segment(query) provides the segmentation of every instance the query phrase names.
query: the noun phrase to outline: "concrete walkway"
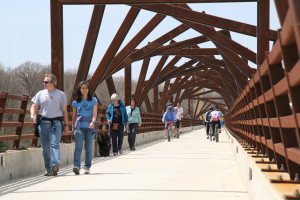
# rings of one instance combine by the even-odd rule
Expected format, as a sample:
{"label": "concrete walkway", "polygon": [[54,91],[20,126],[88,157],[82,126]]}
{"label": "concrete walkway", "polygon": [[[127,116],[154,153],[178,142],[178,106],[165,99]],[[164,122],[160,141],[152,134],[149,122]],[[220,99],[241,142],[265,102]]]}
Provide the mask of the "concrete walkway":
{"label": "concrete walkway", "polygon": [[241,178],[239,170],[228,143],[227,135],[223,132],[220,136],[220,143],[211,142],[206,139],[204,129],[198,129],[182,135],[180,139],[175,139],[170,142],[163,140],[138,147],[136,151],[132,152],[126,151],[122,156],[103,158],[97,158],[93,159],[93,164],[90,175],[74,175],[70,166],[61,169],[57,177],[45,177],[40,174],[24,179],[14,181],[0,186],[0,199],[11,200],[21,200],[28,199],[32,200],[61,199],[80,199],[127,200],[142,200],[146,199],[153,200],[165,199],[212,200],[249,200],[247,191]]}

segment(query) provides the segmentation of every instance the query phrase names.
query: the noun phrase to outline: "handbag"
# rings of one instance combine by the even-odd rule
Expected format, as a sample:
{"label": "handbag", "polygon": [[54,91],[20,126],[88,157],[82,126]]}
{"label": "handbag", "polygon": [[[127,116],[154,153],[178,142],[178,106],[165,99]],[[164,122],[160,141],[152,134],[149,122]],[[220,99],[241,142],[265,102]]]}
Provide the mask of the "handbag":
{"label": "handbag", "polygon": [[116,123],[111,124],[113,125],[112,128],[112,130],[118,130],[118,125],[120,124]]}

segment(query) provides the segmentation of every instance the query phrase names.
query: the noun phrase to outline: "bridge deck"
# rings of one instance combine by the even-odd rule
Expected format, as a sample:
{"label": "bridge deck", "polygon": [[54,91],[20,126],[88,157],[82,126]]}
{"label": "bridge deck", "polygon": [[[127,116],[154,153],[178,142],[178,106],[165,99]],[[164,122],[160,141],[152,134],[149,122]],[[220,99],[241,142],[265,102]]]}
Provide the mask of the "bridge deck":
{"label": "bridge deck", "polygon": [[96,198],[108,200],[109,199],[128,199],[132,200],[151,199],[187,199],[191,200],[195,199],[224,200],[249,200],[247,191],[241,178],[239,170],[234,157],[229,146],[227,137],[224,132],[220,135],[220,143],[211,142],[205,138],[204,128],[184,134],[179,140],[175,139],[169,143],[165,140],[138,147],[136,152],[130,152],[126,151],[122,156],[105,158],[94,158],[90,176],[82,174],[77,176],[72,173],[72,165],[61,169],[57,177],[45,177],[40,174],[28,178],[15,181],[0,186],[0,199],[10,200],[28,199],[32,200],[36,199],[40,200],[53,199],[89,199]]}

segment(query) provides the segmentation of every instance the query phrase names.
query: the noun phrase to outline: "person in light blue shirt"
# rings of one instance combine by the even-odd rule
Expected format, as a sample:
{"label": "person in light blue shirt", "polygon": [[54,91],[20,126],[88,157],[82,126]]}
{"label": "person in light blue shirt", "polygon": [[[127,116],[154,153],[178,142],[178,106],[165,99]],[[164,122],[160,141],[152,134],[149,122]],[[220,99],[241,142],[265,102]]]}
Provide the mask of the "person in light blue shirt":
{"label": "person in light blue shirt", "polygon": [[94,140],[97,136],[96,122],[97,116],[97,99],[91,96],[89,89],[88,83],[85,81],[81,81],[78,85],[77,89],[73,96],[73,101],[72,105],[73,109],[73,113],[72,122],[75,140],[74,162],[74,166],[73,171],[76,175],[80,174],[81,157],[83,146],[83,141],[85,141],[85,160],[84,164],[85,174],[90,174],[90,170],[91,166]]}
{"label": "person in light blue shirt", "polygon": [[128,116],[128,121],[129,125],[126,127],[127,131],[128,141],[130,149],[131,150],[136,150],[135,147],[135,143],[136,135],[138,127],[140,127],[142,123],[140,113],[139,107],[136,106],[136,101],[132,97],[131,101],[131,105],[126,107],[126,111]]}
{"label": "person in light blue shirt", "polygon": [[172,108],[173,107],[169,106],[168,105],[167,110],[164,114],[162,120],[165,124],[165,139],[167,138],[168,132],[168,122],[171,121],[172,123],[171,127],[174,133],[174,124],[176,120],[176,117],[174,112],[172,112]]}

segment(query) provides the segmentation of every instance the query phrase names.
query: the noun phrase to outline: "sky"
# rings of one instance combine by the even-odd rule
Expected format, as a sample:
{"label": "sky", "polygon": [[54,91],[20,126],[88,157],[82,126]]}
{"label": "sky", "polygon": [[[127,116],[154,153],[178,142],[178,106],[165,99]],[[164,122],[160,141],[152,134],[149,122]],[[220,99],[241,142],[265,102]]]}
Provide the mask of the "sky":
{"label": "sky", "polygon": [[[51,64],[50,7],[50,0],[0,0],[0,61],[4,66],[14,68],[27,61],[37,62],[46,65]],[[64,62],[65,70],[73,69],[77,69],[79,64],[91,16],[93,9],[93,5],[63,5],[64,27]],[[118,30],[130,7],[125,5],[107,5],[105,11],[90,69],[91,74],[95,71],[113,38],[115,34]],[[212,3],[188,4],[193,10],[213,15],[254,25],[257,24],[257,2],[250,2],[246,3]],[[140,48],[181,24],[175,18],[167,17],[150,34],[137,48]],[[139,14],[131,29],[125,39],[120,49],[126,45],[132,38],[156,13],[142,10]],[[232,32],[231,32],[233,40],[256,52],[256,38]],[[270,28],[276,30],[280,28],[279,22],[273,0],[270,0]],[[201,36],[197,31],[189,30],[174,39],[180,41],[199,36]],[[149,78],[159,60],[159,56],[151,59],[146,79]],[[141,68],[142,62],[140,61],[133,64],[134,71],[132,75],[133,79],[137,79]],[[216,47],[210,42],[198,45],[203,48],[207,48]],[[177,63],[177,67],[184,63],[188,59],[183,59]],[[256,67],[254,63],[248,63],[252,67]],[[122,75],[125,73],[121,71],[116,75]],[[271,43],[270,49],[274,43]]]}

